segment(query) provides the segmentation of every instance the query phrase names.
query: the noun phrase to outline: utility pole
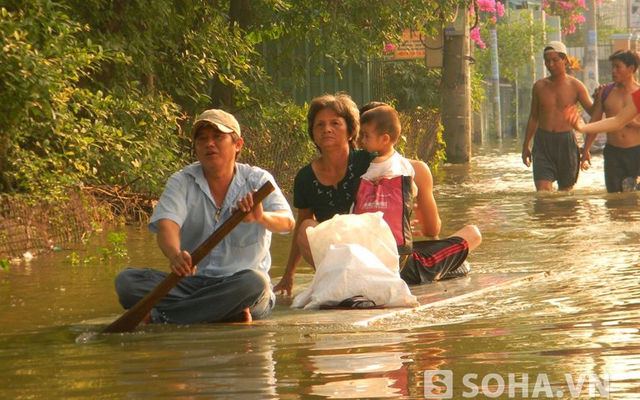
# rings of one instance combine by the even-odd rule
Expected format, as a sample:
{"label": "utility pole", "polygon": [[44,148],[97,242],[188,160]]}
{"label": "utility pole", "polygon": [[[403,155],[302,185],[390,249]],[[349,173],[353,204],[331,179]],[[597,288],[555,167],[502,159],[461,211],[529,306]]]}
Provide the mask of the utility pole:
{"label": "utility pole", "polygon": [[442,95],[443,100],[442,113],[442,121],[444,129],[443,138],[446,144],[446,153],[447,161],[453,163],[468,163],[471,158],[470,77],[469,60],[470,43],[469,36],[467,1],[462,0],[458,3],[459,8],[456,20],[453,24],[445,28],[443,52]]}
{"label": "utility pole", "polygon": [[584,72],[583,81],[589,93],[592,93],[599,86],[598,79],[597,41],[596,13],[595,0],[586,0],[585,28],[584,41],[584,49],[585,53],[584,62]]}
{"label": "utility pole", "polygon": [[491,79],[492,83],[493,95],[492,103],[493,107],[493,128],[498,139],[502,139],[501,108],[500,84],[499,73],[498,45],[497,34],[497,27],[493,26],[489,31],[490,35],[491,59],[491,67],[492,75]]}

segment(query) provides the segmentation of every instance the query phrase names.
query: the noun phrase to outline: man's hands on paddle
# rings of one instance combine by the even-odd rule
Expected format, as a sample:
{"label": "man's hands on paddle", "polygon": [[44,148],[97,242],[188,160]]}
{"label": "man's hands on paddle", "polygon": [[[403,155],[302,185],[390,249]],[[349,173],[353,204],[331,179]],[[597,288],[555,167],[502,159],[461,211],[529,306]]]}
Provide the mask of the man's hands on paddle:
{"label": "man's hands on paddle", "polygon": [[189,252],[183,250],[176,254],[170,261],[170,269],[175,275],[184,277],[188,276],[195,275],[197,269],[197,265],[192,267],[192,261],[191,256]]}
{"label": "man's hands on paddle", "polygon": [[190,253],[180,248],[180,226],[172,220],[164,218],[158,221],[157,244],[169,262],[169,266],[173,274],[183,277],[187,276],[194,275],[197,269],[194,265],[192,268],[192,259]]}
{"label": "man's hands on paddle", "polygon": [[237,205],[233,209],[238,209],[244,212],[250,212],[242,221],[247,223],[251,222],[259,222],[263,217],[264,213],[262,203],[257,204],[254,210],[250,211],[254,204],[253,196],[252,193],[248,193],[245,197],[237,201]]}
{"label": "man's hands on paddle", "polygon": [[[197,270],[197,265],[192,267],[192,261],[190,253],[186,251],[181,251],[170,259],[170,269],[175,275],[184,277],[194,275]],[[258,222],[262,219],[264,214],[263,210],[262,203],[258,203],[252,212],[251,209],[254,205],[253,193],[248,193],[246,196],[237,201],[236,207],[233,210],[238,209],[244,212],[249,212],[242,222]]]}

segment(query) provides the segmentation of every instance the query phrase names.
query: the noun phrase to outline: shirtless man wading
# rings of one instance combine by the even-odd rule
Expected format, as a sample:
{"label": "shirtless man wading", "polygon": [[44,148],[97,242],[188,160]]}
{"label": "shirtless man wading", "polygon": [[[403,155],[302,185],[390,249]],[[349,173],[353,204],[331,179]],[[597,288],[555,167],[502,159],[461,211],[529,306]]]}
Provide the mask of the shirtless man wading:
{"label": "shirtless man wading", "polygon": [[[638,117],[618,130],[607,132],[607,143],[603,152],[604,162],[605,183],[608,192],[620,192],[624,189],[633,190],[637,178],[640,173],[640,122]],[[631,94],[640,88],[634,77],[640,63],[640,60],[636,52],[628,50],[620,50],[611,55],[609,59],[612,63],[612,73],[613,83],[600,90],[593,106],[591,121],[598,121],[605,115],[609,117],[615,116],[628,104],[633,102]],[[596,138],[596,134],[589,134],[586,139],[582,157],[581,166],[583,170],[589,169],[591,158],[589,148]],[[633,183],[627,188],[623,188],[623,181],[629,181]]]}
{"label": "shirtless man wading", "polygon": [[[584,84],[577,79],[567,74],[567,58],[565,45],[557,41],[552,41],[544,49],[544,57],[545,65],[551,76],[539,80],[534,84],[531,109],[523,145],[522,156],[524,164],[528,167],[533,163],[533,176],[537,191],[551,191],[553,182],[558,181],[558,190],[568,191],[572,189],[577,180],[580,161],[580,153],[571,124],[565,118],[563,112],[566,107],[579,103],[586,111],[591,111],[592,102]],[[529,147],[533,139],[533,148]]]}

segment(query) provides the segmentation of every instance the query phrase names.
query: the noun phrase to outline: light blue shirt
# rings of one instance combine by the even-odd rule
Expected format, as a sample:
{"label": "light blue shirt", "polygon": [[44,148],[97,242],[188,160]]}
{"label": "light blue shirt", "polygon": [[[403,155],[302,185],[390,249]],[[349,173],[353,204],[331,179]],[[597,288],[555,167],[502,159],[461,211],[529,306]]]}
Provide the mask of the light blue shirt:
{"label": "light blue shirt", "polygon": [[[148,227],[153,233],[158,233],[158,221],[162,219],[172,220],[180,226],[181,242],[182,249],[191,253],[232,215],[231,207],[235,207],[237,201],[248,193],[258,189],[269,180],[276,189],[262,203],[264,211],[292,210],[271,174],[264,170],[247,164],[236,163],[236,170],[231,184],[222,205],[216,205],[212,197],[200,163],[196,162],[171,176],[154,210]],[[264,272],[267,276],[271,265],[271,258],[269,250],[271,241],[271,233],[260,224],[240,222],[199,264],[197,274],[212,277],[226,277],[245,269],[256,269]]]}

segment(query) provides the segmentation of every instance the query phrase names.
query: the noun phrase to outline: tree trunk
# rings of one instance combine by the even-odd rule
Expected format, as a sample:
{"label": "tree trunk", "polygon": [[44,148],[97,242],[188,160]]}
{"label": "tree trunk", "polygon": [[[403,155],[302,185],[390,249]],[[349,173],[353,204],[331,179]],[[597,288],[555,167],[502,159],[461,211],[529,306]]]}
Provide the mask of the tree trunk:
{"label": "tree trunk", "polygon": [[[253,10],[251,6],[251,0],[230,0],[229,17],[229,30],[232,31],[238,28],[242,30],[247,30],[253,17]],[[233,86],[225,84],[220,80],[218,76],[215,75],[211,95],[211,107],[213,108],[232,107],[234,103],[234,90]]]}
{"label": "tree trunk", "polygon": [[461,31],[445,35],[443,54],[443,73],[442,94],[443,98],[442,119],[444,129],[443,138],[446,144],[446,153],[447,161],[453,163],[469,163],[471,156],[470,85],[469,54],[469,32],[466,9],[458,14],[458,19],[464,20],[455,22],[456,26],[460,27]]}
{"label": "tree trunk", "polygon": [[7,160],[9,144],[9,139],[0,135],[0,193],[4,192],[8,192],[12,189],[6,176],[7,166]]}

